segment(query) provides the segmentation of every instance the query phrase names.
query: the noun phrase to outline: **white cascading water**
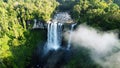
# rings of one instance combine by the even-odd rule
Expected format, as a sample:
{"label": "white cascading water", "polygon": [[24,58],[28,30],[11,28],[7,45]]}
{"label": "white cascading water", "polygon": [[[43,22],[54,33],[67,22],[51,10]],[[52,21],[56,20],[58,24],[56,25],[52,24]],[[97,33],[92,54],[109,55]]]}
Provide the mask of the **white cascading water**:
{"label": "white cascading water", "polygon": [[51,49],[58,50],[56,49],[60,48],[61,42],[61,33],[58,32],[61,32],[62,28],[62,24],[61,23],[57,23],[57,21],[53,21],[52,23],[48,23],[48,34],[47,38],[48,36],[47,43],[47,49],[49,50],[53,50]]}
{"label": "white cascading water", "polygon": [[57,13],[52,20],[53,21],[48,22],[48,26],[47,29],[48,30],[47,37],[47,42],[44,48],[45,52],[44,50],[45,53],[49,52],[49,50],[56,50],[60,48],[61,47],[62,35],[62,24],[67,23],[73,22],[72,21],[72,20],[70,16],[67,12],[59,12],[61,13]]}
{"label": "white cascading water", "polygon": [[71,42],[72,34],[74,27],[77,23],[75,23],[71,25],[70,33],[68,42],[67,49],[68,50],[69,50],[71,46]]}
{"label": "white cascading water", "polygon": [[35,29],[33,28],[38,28],[37,21],[38,20],[34,19],[34,24],[32,28]]}

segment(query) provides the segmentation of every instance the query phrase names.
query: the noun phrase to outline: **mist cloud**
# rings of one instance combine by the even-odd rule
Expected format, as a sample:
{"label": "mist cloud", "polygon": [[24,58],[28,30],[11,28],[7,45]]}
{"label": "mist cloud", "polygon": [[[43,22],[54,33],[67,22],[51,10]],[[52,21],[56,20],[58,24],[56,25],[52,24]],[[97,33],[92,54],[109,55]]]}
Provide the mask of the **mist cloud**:
{"label": "mist cloud", "polygon": [[[106,32],[100,31],[91,27],[90,27],[86,25],[80,25],[76,30],[72,32],[72,38],[71,42],[74,44],[84,47],[90,50],[91,51],[90,55],[91,59],[92,59],[97,63],[101,65],[105,68],[116,68],[120,67],[120,59],[117,57],[120,57],[120,54],[119,49],[120,51],[119,47],[120,49],[119,39],[117,33],[113,32]],[[65,38],[68,39],[69,39],[69,33],[66,32],[65,34]]]}

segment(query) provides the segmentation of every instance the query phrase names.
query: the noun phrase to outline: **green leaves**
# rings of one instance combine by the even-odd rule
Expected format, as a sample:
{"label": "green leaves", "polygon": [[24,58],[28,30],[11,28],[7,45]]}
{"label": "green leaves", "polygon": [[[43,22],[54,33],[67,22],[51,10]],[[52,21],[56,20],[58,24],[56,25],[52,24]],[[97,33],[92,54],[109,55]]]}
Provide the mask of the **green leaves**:
{"label": "green leaves", "polygon": [[111,0],[107,1],[109,0],[105,1],[107,0],[79,0],[79,4],[78,2],[74,7],[72,13],[74,14],[72,14],[74,19],[81,23],[88,22],[86,23],[93,26],[96,25],[96,27],[101,27],[101,29],[106,30],[119,29],[120,31],[120,28],[117,26],[120,25],[120,20],[119,22],[120,18],[120,12],[119,12],[120,10],[118,5]]}
{"label": "green leaves", "polygon": [[119,10],[119,6],[117,4],[113,3],[108,6],[108,11],[114,11]]}
{"label": "green leaves", "polygon": [[[0,0],[0,68],[9,68],[7,67],[14,68],[23,68],[27,65],[24,64],[28,63],[27,58],[30,58],[31,54],[32,54],[33,50],[36,46],[37,43],[43,40],[44,36],[45,33],[43,32],[37,31],[34,33],[30,32],[32,33],[27,34],[27,38],[25,34],[27,32],[29,32],[30,31],[26,29],[26,21],[29,20],[37,19],[42,21],[46,21],[50,20],[52,15],[54,11],[58,5],[59,4],[55,1],[57,0]],[[38,38],[39,36],[39,40]]]}
{"label": "green leaves", "polygon": [[55,9],[58,5],[58,3],[54,0],[48,0],[50,1],[46,0],[39,0],[35,2],[35,6],[38,8],[33,12],[37,14],[34,15],[38,15],[38,19],[42,19],[42,20],[46,21],[50,20],[51,16],[51,15],[54,11]]}

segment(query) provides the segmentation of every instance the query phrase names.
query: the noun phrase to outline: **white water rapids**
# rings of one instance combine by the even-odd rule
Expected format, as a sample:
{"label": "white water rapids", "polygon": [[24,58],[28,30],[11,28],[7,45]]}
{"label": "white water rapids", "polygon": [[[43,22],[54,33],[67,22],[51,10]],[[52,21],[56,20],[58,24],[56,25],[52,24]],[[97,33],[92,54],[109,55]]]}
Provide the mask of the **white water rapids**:
{"label": "white water rapids", "polygon": [[62,28],[62,24],[61,23],[57,23],[56,21],[52,23],[49,23],[48,26],[48,35],[47,44],[47,48],[48,50],[53,49],[58,50],[56,49],[60,48],[61,40],[61,36]]}

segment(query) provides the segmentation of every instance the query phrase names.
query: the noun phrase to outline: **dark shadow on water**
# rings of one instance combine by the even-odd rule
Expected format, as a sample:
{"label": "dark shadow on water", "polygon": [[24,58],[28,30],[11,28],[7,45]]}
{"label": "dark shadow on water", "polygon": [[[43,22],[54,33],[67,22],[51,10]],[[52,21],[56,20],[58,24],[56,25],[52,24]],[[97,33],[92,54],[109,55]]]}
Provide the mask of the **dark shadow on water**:
{"label": "dark shadow on water", "polygon": [[48,54],[43,56],[44,51],[43,53],[43,51],[44,47],[43,49],[43,44],[46,44],[44,43],[42,44],[39,44],[39,45],[35,52],[34,53],[31,64],[32,66],[28,68],[102,68],[102,67],[94,62],[90,57],[90,51],[87,49],[83,47],[77,46],[79,47],[73,46],[72,46],[70,50],[68,50],[64,47],[57,50],[58,51],[53,50],[49,51]]}
{"label": "dark shadow on water", "polygon": [[43,50],[44,49],[42,45],[41,47],[39,44],[39,46],[35,52],[34,53],[33,58],[31,63],[32,67],[30,68],[60,68],[64,65],[67,64],[68,60],[69,62],[70,56],[70,51],[68,51],[65,49],[61,48],[55,51],[56,50],[50,50],[46,55],[42,54],[44,53]]}

